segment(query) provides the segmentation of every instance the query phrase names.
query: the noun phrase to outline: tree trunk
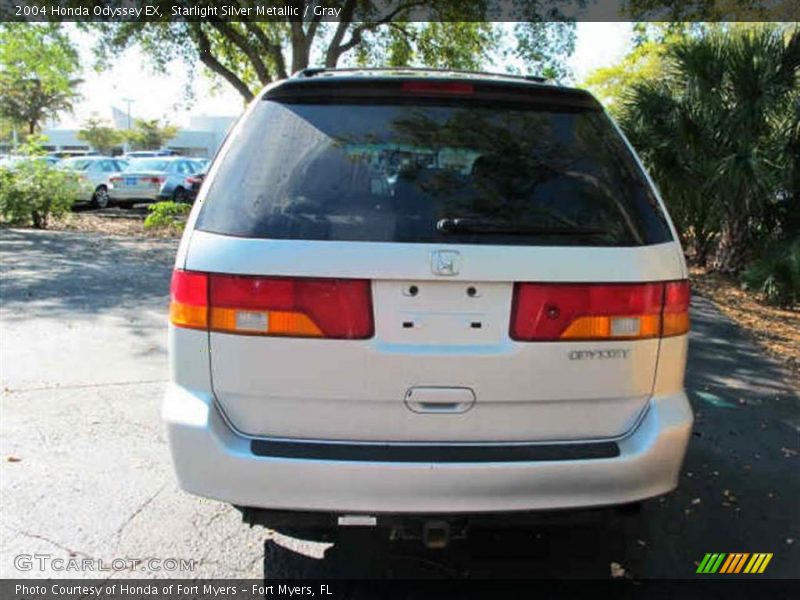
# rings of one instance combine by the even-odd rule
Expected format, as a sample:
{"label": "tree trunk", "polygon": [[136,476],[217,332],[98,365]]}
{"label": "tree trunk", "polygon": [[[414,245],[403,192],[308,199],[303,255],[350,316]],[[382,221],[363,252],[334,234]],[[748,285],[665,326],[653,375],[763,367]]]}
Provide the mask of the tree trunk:
{"label": "tree trunk", "polygon": [[709,244],[704,241],[699,241],[695,240],[695,260],[697,265],[704,268],[707,265],[709,256]]}
{"label": "tree trunk", "polygon": [[34,135],[35,133],[37,122],[33,120],[28,122],[28,126],[29,124],[29,135]]}
{"label": "tree trunk", "polygon": [[47,215],[38,211],[33,211],[31,214],[33,224],[33,228],[38,229],[47,229]]}
{"label": "tree trunk", "polygon": [[721,273],[732,274],[738,273],[743,268],[749,247],[749,234],[746,220],[738,219],[732,219],[723,225],[720,241],[713,264],[712,269]]}
{"label": "tree trunk", "polygon": [[291,42],[292,50],[291,73],[293,74],[308,67],[309,53],[306,42],[306,38],[302,22],[293,21],[291,24]]}

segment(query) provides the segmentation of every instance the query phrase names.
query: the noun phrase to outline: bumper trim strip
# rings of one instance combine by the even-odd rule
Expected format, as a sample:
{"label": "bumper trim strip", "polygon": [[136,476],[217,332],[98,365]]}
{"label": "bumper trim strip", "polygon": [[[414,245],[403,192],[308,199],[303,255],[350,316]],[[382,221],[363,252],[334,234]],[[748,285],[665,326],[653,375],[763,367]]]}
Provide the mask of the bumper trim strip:
{"label": "bumper trim strip", "polygon": [[364,444],[297,442],[254,439],[250,443],[252,453],[257,456],[294,459],[361,462],[436,463],[537,462],[617,458],[621,454],[617,442],[600,442],[557,444],[503,445],[476,445]]}

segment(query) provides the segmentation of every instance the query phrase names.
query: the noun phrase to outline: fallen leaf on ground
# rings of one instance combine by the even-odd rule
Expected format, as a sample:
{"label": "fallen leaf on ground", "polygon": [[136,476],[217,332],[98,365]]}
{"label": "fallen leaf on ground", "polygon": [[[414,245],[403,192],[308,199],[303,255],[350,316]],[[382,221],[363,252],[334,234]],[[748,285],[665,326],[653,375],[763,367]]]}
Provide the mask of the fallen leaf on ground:
{"label": "fallen leaf on ground", "polygon": [[612,578],[624,578],[626,575],[626,571],[619,563],[613,562],[610,565],[610,572]]}
{"label": "fallen leaf on ground", "polygon": [[800,310],[796,307],[792,309],[777,308],[759,302],[757,294],[742,289],[736,279],[705,271],[698,268],[691,268],[692,288],[716,305],[719,310],[753,335],[768,354],[777,359],[789,370],[789,375],[796,381],[800,380]]}

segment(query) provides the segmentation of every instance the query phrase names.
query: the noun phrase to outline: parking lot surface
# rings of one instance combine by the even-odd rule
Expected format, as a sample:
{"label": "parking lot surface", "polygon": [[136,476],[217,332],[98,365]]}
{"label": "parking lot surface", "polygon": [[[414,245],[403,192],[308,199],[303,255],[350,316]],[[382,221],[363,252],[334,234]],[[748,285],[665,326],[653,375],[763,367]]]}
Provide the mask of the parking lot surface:
{"label": "parking lot surface", "polygon": [[[158,408],[167,377],[165,328],[169,278],[177,241],[69,233],[0,229],[0,577],[262,577],[267,530],[244,526],[232,507],[181,493],[174,480]],[[773,552],[765,577],[797,577],[800,572],[800,476],[800,400],[781,373],[745,333],[721,315],[706,298],[694,298],[687,388],[696,412],[696,424],[679,489],[666,497],[647,501],[639,515],[625,515],[613,510],[544,516],[540,525],[505,531],[482,532],[443,551],[424,550],[415,545],[362,540],[371,550],[356,553],[355,575],[406,577],[691,577],[706,552]],[[143,560],[133,570],[63,572],[49,564],[22,572],[14,564],[20,554],[92,559],[108,566],[115,558]],[[293,575],[284,552],[270,541],[266,547],[268,573]],[[325,547],[280,540],[317,557]],[[145,563],[149,558],[195,561],[184,565]]]}

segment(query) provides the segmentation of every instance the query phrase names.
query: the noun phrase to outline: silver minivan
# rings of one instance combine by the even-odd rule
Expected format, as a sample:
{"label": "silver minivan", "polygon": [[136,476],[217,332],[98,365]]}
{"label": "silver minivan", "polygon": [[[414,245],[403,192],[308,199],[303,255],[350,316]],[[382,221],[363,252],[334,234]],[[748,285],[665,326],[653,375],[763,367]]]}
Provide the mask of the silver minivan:
{"label": "silver minivan", "polygon": [[246,520],[296,532],[308,527],[335,533],[338,527],[419,523],[426,542],[442,544],[453,521],[499,513],[512,518],[530,511],[632,504],[675,488],[694,419],[683,386],[687,347],[689,292],[686,267],[676,232],[653,185],[624,137],[590,93],[526,78],[447,72],[314,70],[271,85],[255,99],[230,134],[208,174],[183,235],[172,280],[169,335],[171,380],[163,406],[176,472],[184,490],[240,506]]}

